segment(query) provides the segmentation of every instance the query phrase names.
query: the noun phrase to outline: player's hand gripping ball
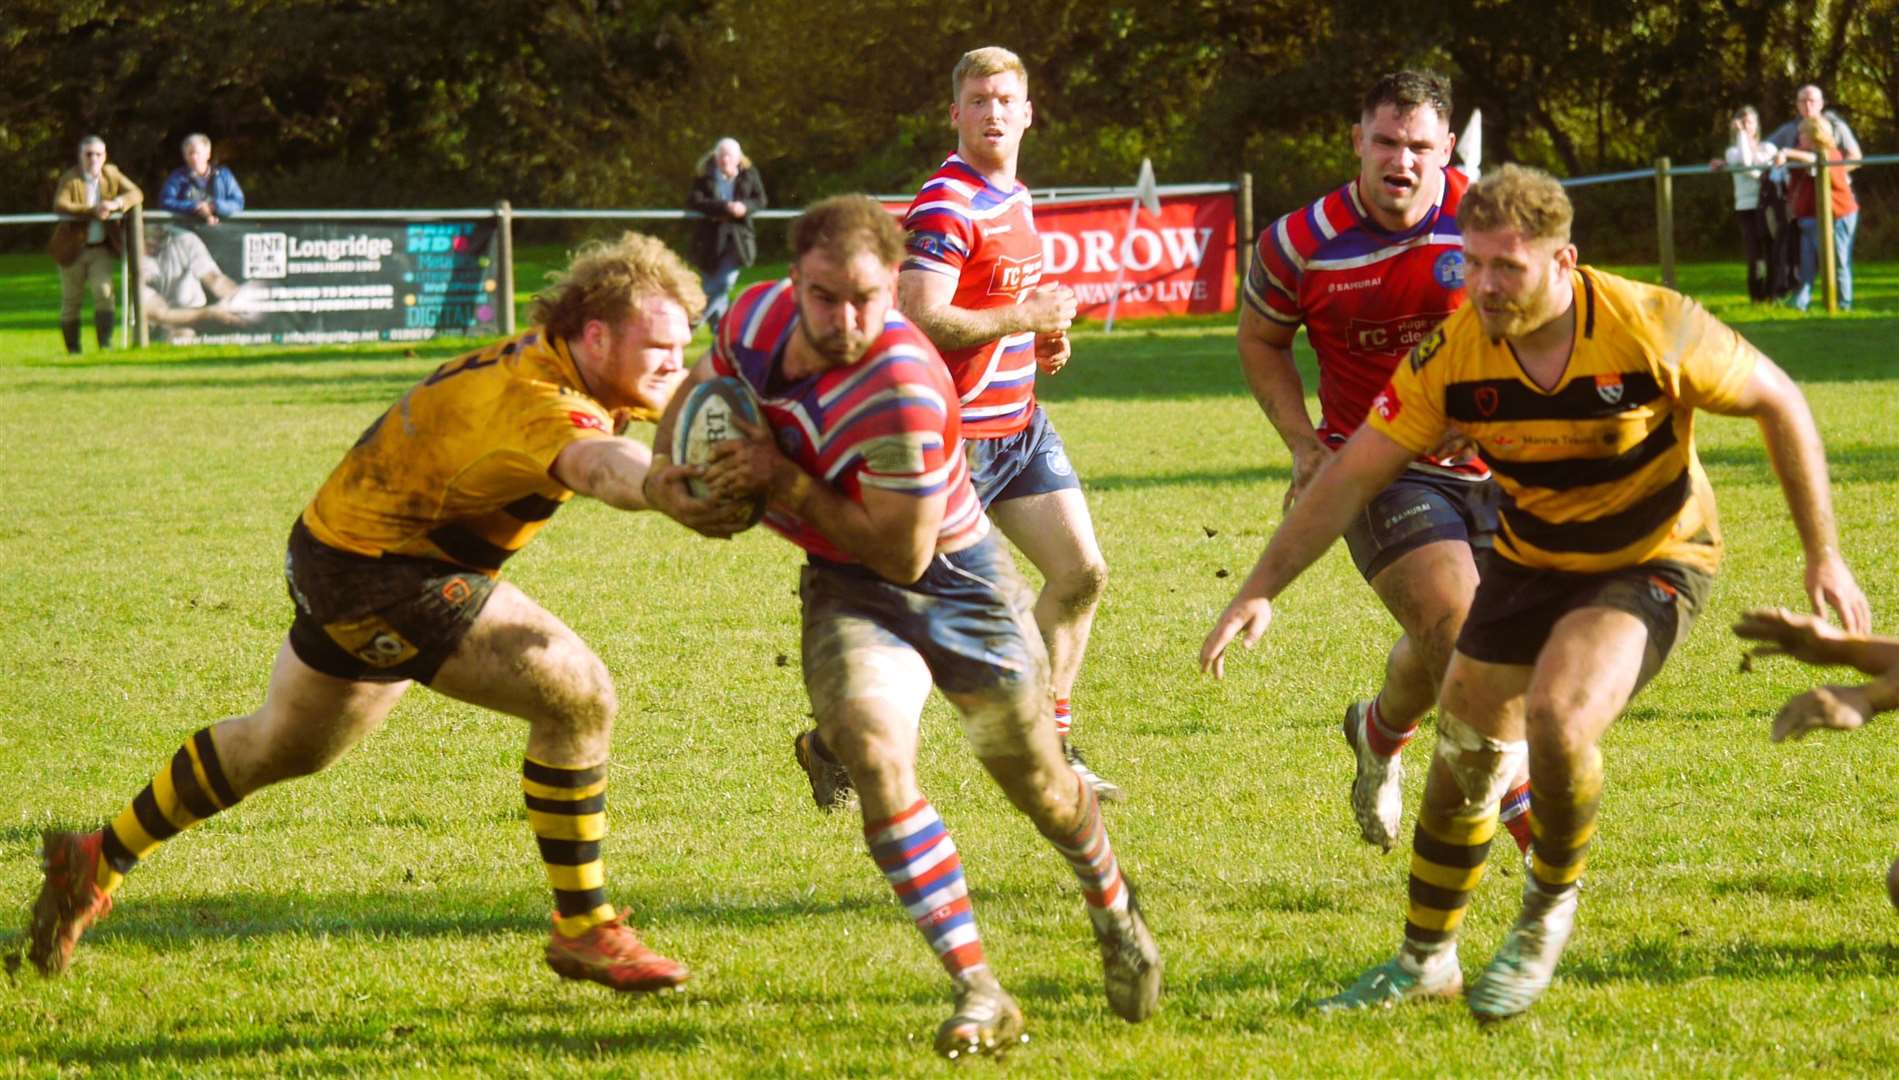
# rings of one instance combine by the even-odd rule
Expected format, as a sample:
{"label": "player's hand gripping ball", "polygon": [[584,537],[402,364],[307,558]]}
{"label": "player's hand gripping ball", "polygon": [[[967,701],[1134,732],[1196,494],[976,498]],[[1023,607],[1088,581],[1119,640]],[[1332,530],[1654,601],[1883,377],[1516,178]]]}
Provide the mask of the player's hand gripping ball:
{"label": "player's hand gripping ball", "polygon": [[[743,440],[745,436],[733,421],[735,417],[753,425],[762,424],[762,414],[755,396],[747,384],[735,377],[721,376],[696,385],[687,392],[673,431],[672,459],[679,464],[702,465],[709,464],[714,444],[729,440]],[[746,528],[756,525],[764,515],[768,499],[761,492],[752,502]],[[686,481],[693,497],[704,499],[712,494],[701,478],[693,477]]]}

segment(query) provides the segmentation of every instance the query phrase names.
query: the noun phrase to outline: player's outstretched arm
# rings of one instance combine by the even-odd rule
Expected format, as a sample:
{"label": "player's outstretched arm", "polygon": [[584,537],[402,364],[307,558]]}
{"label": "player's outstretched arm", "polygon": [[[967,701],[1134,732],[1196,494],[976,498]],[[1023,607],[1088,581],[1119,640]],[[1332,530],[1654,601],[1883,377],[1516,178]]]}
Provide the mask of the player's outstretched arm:
{"label": "player's outstretched arm", "polygon": [[1053,334],[1067,330],[1073,322],[1077,306],[1075,294],[1064,285],[1050,284],[1040,286],[1019,304],[977,310],[958,307],[953,302],[957,281],[947,275],[927,270],[911,269],[899,273],[897,301],[899,309],[929,337],[939,350],[952,350],[976,346],[1013,333]]}
{"label": "player's outstretched arm", "polygon": [[1804,547],[1806,560],[1805,587],[1816,614],[1831,607],[1848,633],[1865,634],[1871,629],[1870,606],[1840,553],[1823,447],[1807,402],[1787,374],[1763,355],[1757,359],[1748,381],[1738,394],[1731,413],[1753,417],[1757,422]]}
{"label": "player's outstretched arm", "polygon": [[1306,408],[1304,389],[1292,351],[1296,330],[1265,317],[1250,302],[1242,304],[1237,340],[1242,371],[1251,392],[1292,456],[1293,476],[1282,505],[1290,507],[1329,456],[1329,450],[1319,438]]}
{"label": "player's outstretched arm", "polygon": [[1271,622],[1271,601],[1330,547],[1364,506],[1402,472],[1414,454],[1372,426],[1361,427],[1338,453],[1331,457],[1277,529],[1263,554],[1204,642],[1200,657],[1202,672],[1224,677],[1224,651],[1237,635],[1246,649],[1255,646]]}
{"label": "player's outstretched arm", "polygon": [[1816,616],[1777,607],[1751,610],[1744,614],[1733,629],[1740,638],[1766,643],[1749,651],[1755,656],[1787,655],[1804,663],[1826,665],[1849,665],[1869,675],[1883,675],[1899,668],[1899,638],[1848,633]]}

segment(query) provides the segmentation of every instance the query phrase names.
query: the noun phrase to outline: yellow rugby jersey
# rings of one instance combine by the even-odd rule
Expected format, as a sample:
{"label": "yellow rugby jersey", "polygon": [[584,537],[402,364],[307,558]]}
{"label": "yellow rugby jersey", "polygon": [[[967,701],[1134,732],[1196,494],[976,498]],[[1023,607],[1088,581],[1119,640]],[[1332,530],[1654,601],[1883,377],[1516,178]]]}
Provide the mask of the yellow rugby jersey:
{"label": "yellow rugby jersey", "polygon": [[1713,574],[1721,558],[1721,542],[1713,494],[1692,445],[1694,409],[1732,407],[1761,355],[1738,334],[1681,294],[1579,266],[1574,275],[1578,325],[1569,363],[1554,391],[1544,391],[1531,381],[1506,341],[1491,342],[1472,305],[1460,309],[1412,352],[1374,403],[1367,422],[1414,453],[1429,451],[1452,424],[1475,440],[1506,496],[1495,546],[1499,554],[1528,567],[1579,572],[1600,572],[1667,558]]}
{"label": "yellow rugby jersey", "polygon": [[524,546],[572,493],[549,473],[559,451],[576,440],[610,436],[615,425],[607,409],[587,394],[566,342],[550,339],[540,327],[449,361],[412,388],[365,431],[305,509],[301,518],[314,536],[327,546],[368,556],[391,553],[444,560],[494,576],[507,558]]}

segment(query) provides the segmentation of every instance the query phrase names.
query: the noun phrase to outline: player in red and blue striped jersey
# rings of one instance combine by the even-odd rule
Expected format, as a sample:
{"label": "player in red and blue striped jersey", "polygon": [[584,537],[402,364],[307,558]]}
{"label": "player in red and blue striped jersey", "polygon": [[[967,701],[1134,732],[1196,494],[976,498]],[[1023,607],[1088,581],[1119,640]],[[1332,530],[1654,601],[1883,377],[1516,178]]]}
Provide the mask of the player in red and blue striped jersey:
{"label": "player in red and blue striped jersey", "polygon": [[1069,743],[1070,699],[1107,574],[1085,499],[1065,448],[1033,394],[1037,371],[1053,375],[1071,356],[1067,332],[1076,311],[1075,295],[1063,285],[1042,283],[1043,251],[1033,221],[1029,191],[1016,179],[1021,137],[1033,120],[1026,70],[1016,55],[997,46],[966,52],[952,72],[951,121],[958,134],[958,149],[923,186],[904,218],[909,250],[899,279],[899,305],[940,349],[956,380],[972,474],[978,497],[1002,531],[1027,555],[1046,579],[1034,612],[1050,656],[1053,712],[1066,757],[1104,800],[1119,800],[1122,790],[1093,772]]}
{"label": "player in red and blue striped jersey", "polygon": [[[1382,76],[1365,95],[1352,140],[1362,168],[1356,180],[1275,221],[1260,235],[1247,278],[1238,337],[1242,367],[1255,397],[1292,456],[1293,475],[1284,503],[1289,507],[1334,451],[1355,431],[1402,358],[1463,302],[1464,256],[1455,214],[1468,180],[1448,166],[1453,145],[1450,83],[1435,73],[1406,70]],[[1351,801],[1364,840],[1389,850],[1398,839],[1402,806],[1400,752],[1433,704],[1478,580],[1478,560],[1497,528],[1498,496],[1486,465],[1455,443],[1421,457],[1344,534],[1354,562],[1404,632],[1389,653],[1383,687],[1372,699],[1355,701],[1345,710],[1344,733],[1358,760]],[[1314,427],[1291,349],[1301,324],[1318,358],[1321,421]],[[1528,774],[1517,777],[1504,801],[1506,824],[1522,850],[1529,846]]]}
{"label": "player in red and blue striped jersey", "polygon": [[[818,732],[859,793],[869,851],[955,984],[956,1011],[938,1029],[935,1046],[948,1057],[1004,1050],[1022,1035],[1022,1014],[988,967],[956,846],[917,782],[915,767],[921,709],[934,684],[960,712],[972,749],[1009,798],[1065,858],[1078,881],[1100,950],[1110,1005],[1129,1022],[1144,1019],[1157,1005],[1162,964],[1107,837],[1094,791],[1064,760],[1048,711],[1048,659],[1033,619],[1030,593],[981,512],[964,457],[955,385],[931,343],[893,305],[903,232],[875,200],[845,195],[815,204],[793,225],[791,277],[752,287],[724,319],[715,349],[688,377],[688,385],[722,375],[743,378],[760,400],[765,425],[717,446],[704,476],[714,502],[770,497],[765,522],[808,552],[801,579],[803,672]],[[698,504],[670,488],[654,496],[668,513]],[[677,395],[655,442],[668,447],[683,395]],[[811,732],[799,737],[800,758],[809,761]]]}

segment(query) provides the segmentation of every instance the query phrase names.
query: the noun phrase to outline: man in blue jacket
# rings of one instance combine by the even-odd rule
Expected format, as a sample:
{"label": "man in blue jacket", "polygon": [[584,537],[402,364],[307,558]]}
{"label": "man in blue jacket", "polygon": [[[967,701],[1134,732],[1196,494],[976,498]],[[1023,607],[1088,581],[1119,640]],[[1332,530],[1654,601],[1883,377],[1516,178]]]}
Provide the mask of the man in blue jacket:
{"label": "man in blue jacket", "polygon": [[242,212],[245,206],[244,194],[230,169],[224,165],[211,166],[211,142],[205,134],[194,133],[185,137],[181,145],[185,164],[173,170],[162,187],[159,204],[164,209],[183,216],[194,216],[207,225],[217,225],[222,218],[233,217]]}

